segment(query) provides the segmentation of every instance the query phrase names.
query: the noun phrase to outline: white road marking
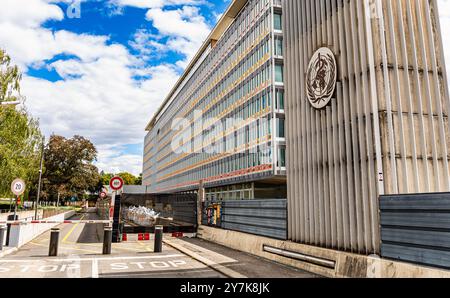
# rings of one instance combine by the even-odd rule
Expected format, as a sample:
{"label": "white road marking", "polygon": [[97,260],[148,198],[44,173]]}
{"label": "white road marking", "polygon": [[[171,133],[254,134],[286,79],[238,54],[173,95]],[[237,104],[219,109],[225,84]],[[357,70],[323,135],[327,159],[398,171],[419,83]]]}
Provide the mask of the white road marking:
{"label": "white road marking", "polygon": [[231,269],[219,264],[214,261],[200,255],[195,252],[190,250],[179,243],[178,244],[176,240],[163,240],[163,242],[170,246],[198,261],[211,268],[229,277],[234,278],[246,278],[248,277],[244,275]]}
{"label": "white road marking", "polygon": [[5,263],[19,263],[42,262],[46,261],[53,262],[58,262],[85,261],[91,261],[96,260],[100,261],[115,260],[122,260],[145,259],[159,259],[163,258],[182,257],[186,255],[178,254],[170,254],[172,255],[168,255],[146,256],[141,256],[119,257],[121,256],[115,257],[93,258],[83,258],[75,259],[71,258],[63,259],[54,259],[26,260],[17,260],[13,259],[5,260],[0,259],[0,264]]}
{"label": "white road marking", "polygon": [[98,261],[99,260],[96,259],[92,260],[92,278],[98,278]]}

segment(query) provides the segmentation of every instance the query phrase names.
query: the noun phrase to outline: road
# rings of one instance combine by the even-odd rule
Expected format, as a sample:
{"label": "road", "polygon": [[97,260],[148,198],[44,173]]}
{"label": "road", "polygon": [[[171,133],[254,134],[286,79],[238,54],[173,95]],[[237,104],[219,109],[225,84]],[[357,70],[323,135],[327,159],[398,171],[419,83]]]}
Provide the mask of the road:
{"label": "road", "polygon": [[[266,260],[212,243],[193,238],[173,238],[168,235],[164,235],[163,253],[153,253],[153,241],[132,241],[112,244],[112,255],[102,255],[102,242],[103,224],[60,224],[60,240],[58,257],[48,257],[48,248],[50,232],[46,232],[22,247],[16,252],[0,259],[0,278],[18,278],[22,277],[41,278],[49,277],[62,278],[68,277],[74,278],[154,277],[219,278],[234,277],[269,278],[286,277],[290,278],[313,277],[312,274]],[[89,212],[75,215],[72,219],[97,219],[96,214]]]}

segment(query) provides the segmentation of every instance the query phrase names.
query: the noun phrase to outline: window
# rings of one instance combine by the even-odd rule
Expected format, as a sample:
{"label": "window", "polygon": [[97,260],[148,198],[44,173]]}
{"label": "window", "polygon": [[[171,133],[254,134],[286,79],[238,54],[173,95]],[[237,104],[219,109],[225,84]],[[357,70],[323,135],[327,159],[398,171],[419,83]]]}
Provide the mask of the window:
{"label": "window", "polygon": [[276,38],[275,41],[275,55],[278,56],[282,56],[283,54],[283,42],[281,38]]}
{"label": "window", "polygon": [[274,16],[274,29],[277,30],[282,30],[282,21],[281,14],[275,13]]}
{"label": "window", "polygon": [[279,148],[278,165],[280,167],[286,167],[286,149],[284,148]]}
{"label": "window", "polygon": [[276,109],[280,110],[284,110],[284,91],[282,90],[276,90]]}
{"label": "window", "polygon": [[283,83],[283,66],[278,64],[276,65],[275,66],[275,82],[279,83]]}
{"label": "window", "polygon": [[285,119],[278,118],[277,121],[277,137],[280,138],[285,138]]}

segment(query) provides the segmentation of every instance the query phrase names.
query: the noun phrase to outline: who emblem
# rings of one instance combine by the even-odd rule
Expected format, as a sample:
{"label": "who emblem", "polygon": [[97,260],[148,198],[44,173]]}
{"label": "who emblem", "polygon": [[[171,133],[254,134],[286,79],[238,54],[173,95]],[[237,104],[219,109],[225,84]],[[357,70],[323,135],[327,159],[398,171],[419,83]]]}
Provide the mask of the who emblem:
{"label": "who emblem", "polygon": [[327,106],[331,99],[334,93],[337,79],[337,66],[335,57],[333,52],[328,48],[323,47],[317,50],[312,57],[308,67],[306,80],[307,96],[312,106],[317,109],[321,109]]}

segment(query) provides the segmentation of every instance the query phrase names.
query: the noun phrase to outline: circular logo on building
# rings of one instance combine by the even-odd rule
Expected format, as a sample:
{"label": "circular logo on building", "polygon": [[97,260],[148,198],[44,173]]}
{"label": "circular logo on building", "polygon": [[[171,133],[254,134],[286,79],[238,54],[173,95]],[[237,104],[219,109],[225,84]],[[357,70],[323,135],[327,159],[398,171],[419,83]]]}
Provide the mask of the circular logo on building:
{"label": "circular logo on building", "polygon": [[317,50],[312,57],[308,67],[306,80],[307,96],[312,106],[317,109],[321,109],[327,106],[331,99],[335,90],[337,77],[337,66],[335,57],[333,52],[328,48],[323,47]]}

